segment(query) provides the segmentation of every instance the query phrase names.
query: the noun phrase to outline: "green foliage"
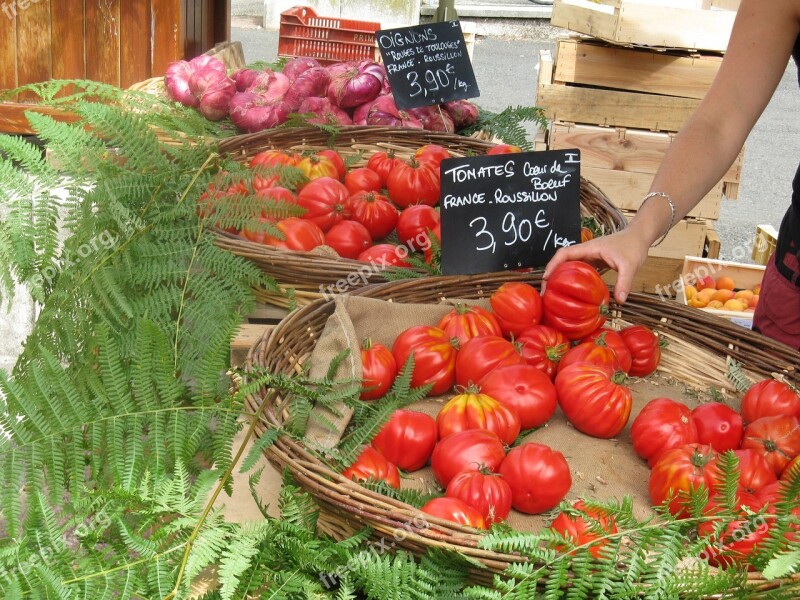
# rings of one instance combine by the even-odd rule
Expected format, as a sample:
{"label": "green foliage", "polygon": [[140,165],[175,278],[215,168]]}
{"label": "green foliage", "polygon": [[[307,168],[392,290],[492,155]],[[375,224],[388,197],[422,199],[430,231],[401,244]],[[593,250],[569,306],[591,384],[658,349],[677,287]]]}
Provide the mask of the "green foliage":
{"label": "green foliage", "polygon": [[460,132],[465,135],[470,135],[477,132],[485,133],[500,139],[506,143],[518,146],[524,150],[533,150],[533,146],[529,139],[528,132],[522,124],[528,122],[543,128],[547,126],[547,120],[542,109],[537,107],[510,106],[497,114],[479,107],[479,115],[476,123]]}

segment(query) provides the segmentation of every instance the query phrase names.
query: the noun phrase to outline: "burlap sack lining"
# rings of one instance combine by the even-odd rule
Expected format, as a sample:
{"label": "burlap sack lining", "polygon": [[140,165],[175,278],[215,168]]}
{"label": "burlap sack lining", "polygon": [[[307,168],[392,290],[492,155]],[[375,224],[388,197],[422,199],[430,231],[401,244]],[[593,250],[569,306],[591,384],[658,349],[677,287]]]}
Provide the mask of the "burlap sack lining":
{"label": "burlap sack lining", "polygon": [[[659,397],[668,397],[685,403],[691,408],[708,399],[707,390],[695,390],[654,373],[646,379],[632,381],[634,403],[630,422],[617,438],[609,440],[596,439],[583,434],[570,425],[559,408],[547,424],[527,436],[524,440],[545,444],[562,452],[570,465],[573,483],[566,499],[591,498],[601,500],[632,498],[636,517],[643,519],[654,515],[649,499],[648,484],[650,471],[647,464],[633,452],[630,430],[634,417],[649,400]],[[360,342],[367,337],[390,348],[396,336],[407,327],[422,324],[434,324],[458,302],[488,307],[488,300],[444,300],[438,304],[415,304],[395,303],[369,298],[345,295],[336,297],[334,312],[330,317],[311,357],[311,375],[323,376],[334,356],[346,347],[350,350],[349,356],[340,367],[338,377],[356,379],[360,373]],[[314,409],[324,412],[324,420],[312,417],[306,438],[309,447],[331,448],[336,445],[352,414],[350,410],[342,405],[340,418],[325,409]],[[404,488],[432,491],[439,489],[429,466],[407,475],[401,481]],[[547,523],[551,515],[527,515],[512,510],[507,523],[520,530],[536,531]],[[425,399],[410,408],[434,415],[452,395]],[[323,421],[335,422],[338,428],[333,432]]]}

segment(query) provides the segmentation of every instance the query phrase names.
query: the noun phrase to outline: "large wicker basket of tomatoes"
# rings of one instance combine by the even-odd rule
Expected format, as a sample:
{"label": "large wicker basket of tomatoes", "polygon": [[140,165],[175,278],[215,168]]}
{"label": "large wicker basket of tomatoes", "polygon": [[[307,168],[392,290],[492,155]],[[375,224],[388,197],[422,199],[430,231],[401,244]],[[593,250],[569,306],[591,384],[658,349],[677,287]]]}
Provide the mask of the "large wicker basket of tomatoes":
{"label": "large wicker basket of tomatoes", "polygon": [[[220,143],[219,152],[249,168],[252,176],[241,179],[236,185],[216,192],[228,201],[232,191],[240,196],[253,195],[274,206],[290,207],[274,215],[261,214],[252,225],[220,231],[218,245],[255,262],[283,288],[291,289],[298,305],[318,298],[401,277],[419,277],[438,273],[439,213],[439,164],[443,158],[513,151],[520,148],[447,133],[393,127],[355,126],[338,129],[334,134],[318,128],[275,129],[228,139]],[[582,237],[618,231],[627,225],[624,216],[597,187],[583,177],[580,184],[581,216],[586,225]],[[262,300],[277,304],[287,304],[287,296],[261,291]]]}
{"label": "large wicker basket of tomatoes", "polygon": [[[258,416],[257,432],[279,428],[283,433],[265,455],[312,495],[320,506],[318,529],[341,540],[366,526],[384,547],[421,555],[435,548],[452,550],[472,562],[471,580],[489,585],[519,577],[540,587],[570,584],[578,569],[588,586],[626,586],[631,597],[704,597],[727,587],[748,596],[796,584],[790,568],[766,578],[760,570],[797,549],[800,478],[800,353],[749,330],[647,295],[633,293],[623,307],[613,303],[598,273],[585,263],[571,261],[554,272],[542,293],[539,273],[500,273],[389,282],[298,308],[253,347],[249,355],[250,379],[268,373],[275,384],[248,398],[248,408]],[[297,376],[311,391],[306,394],[275,376]]]}

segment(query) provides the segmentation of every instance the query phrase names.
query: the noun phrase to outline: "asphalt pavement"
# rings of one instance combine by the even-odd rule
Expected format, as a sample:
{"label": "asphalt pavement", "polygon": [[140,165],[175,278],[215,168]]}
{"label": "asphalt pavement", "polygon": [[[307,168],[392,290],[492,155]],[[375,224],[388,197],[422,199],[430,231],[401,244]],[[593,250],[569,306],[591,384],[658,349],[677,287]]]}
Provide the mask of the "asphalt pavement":
{"label": "asphalt pavement", "polygon": [[[743,168],[738,200],[730,200],[723,203],[720,218],[714,225],[721,239],[721,258],[730,260],[734,248],[746,246],[748,255],[758,224],[769,224],[777,229],[790,202],[791,184],[800,156],[800,93],[796,66],[791,61],[771,101],[746,141]],[[554,49],[558,37],[569,35],[569,31],[552,27],[544,20],[534,19],[508,34],[478,35],[473,53],[473,66],[481,96],[472,100],[485,109],[497,112],[509,106],[535,106],[539,56],[540,49]],[[234,19],[232,40],[242,42],[247,62],[261,60],[274,61],[277,57],[278,32],[261,29],[254,20]]]}

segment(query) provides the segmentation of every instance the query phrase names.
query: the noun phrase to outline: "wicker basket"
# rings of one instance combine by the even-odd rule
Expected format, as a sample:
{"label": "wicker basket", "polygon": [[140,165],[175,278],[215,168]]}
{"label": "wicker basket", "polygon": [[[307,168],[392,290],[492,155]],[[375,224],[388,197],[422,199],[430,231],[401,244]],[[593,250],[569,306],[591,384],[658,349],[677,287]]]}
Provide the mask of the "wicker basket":
{"label": "wicker basket", "polygon": [[[390,536],[401,530],[405,537],[396,544],[413,552],[421,552],[434,547],[449,548],[483,564],[485,569],[475,571],[475,581],[485,582],[512,563],[519,561],[519,557],[484,550],[477,546],[482,535],[473,529],[424,515],[438,531],[408,528],[407,524],[420,516],[417,508],[366,489],[333,471],[301,441],[284,436],[266,452],[267,458],[280,469],[288,469],[298,484],[312,495],[321,507],[319,527],[322,532],[340,539],[365,526],[371,527],[377,536]],[[662,375],[693,386],[735,389],[726,377],[728,361],[740,362],[745,373],[754,380],[781,373],[789,383],[800,384],[800,353],[759,334],[685,306],[634,293],[624,306],[612,305],[613,319],[618,323],[642,324],[652,328],[668,340],[659,369]],[[293,312],[252,347],[248,363],[275,373],[293,374],[300,371],[307,362],[334,308],[334,301],[318,300]],[[483,276],[459,277],[431,277],[423,280],[394,282],[362,289],[353,295],[401,303],[437,303],[446,298],[485,299],[505,281],[525,281],[539,287],[540,274],[496,273]],[[248,399],[248,408],[254,412],[266,400],[257,428],[259,435],[269,428],[281,427],[293,399],[265,389],[263,395]],[[780,583],[763,581],[758,584],[768,587]]]}
{"label": "wicker basket", "polygon": [[[436,144],[446,147],[455,156],[483,155],[496,144],[465,136],[415,129],[368,126],[343,127],[335,137],[320,129],[314,128],[277,129],[226,139],[220,143],[219,151],[247,164],[258,152],[275,149],[309,152],[332,147],[345,157],[359,157],[351,166],[364,166],[372,155],[379,151],[393,150],[399,158],[410,158],[419,147],[425,144]],[[218,245],[255,263],[282,286],[293,290],[295,302],[300,306],[324,296],[321,290],[364,270],[365,262],[312,252],[292,252],[256,243],[235,235],[219,231]],[[580,184],[581,217],[593,216],[605,232],[614,232],[626,227],[627,220],[595,184],[582,177]],[[289,304],[286,296],[260,290],[256,290],[260,301],[282,306]],[[379,271],[371,270],[359,279],[371,284],[386,282],[387,278]]]}

